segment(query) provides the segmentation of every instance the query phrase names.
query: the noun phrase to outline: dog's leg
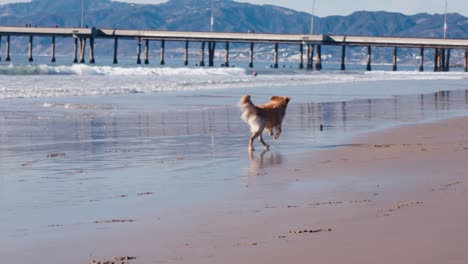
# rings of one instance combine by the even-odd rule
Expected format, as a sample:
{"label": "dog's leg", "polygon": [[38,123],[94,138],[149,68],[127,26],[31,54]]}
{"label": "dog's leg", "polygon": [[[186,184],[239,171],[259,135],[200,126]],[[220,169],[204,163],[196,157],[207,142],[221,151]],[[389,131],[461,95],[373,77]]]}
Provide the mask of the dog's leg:
{"label": "dog's leg", "polygon": [[264,145],[265,149],[265,150],[269,150],[269,148],[270,146],[264,142],[266,141],[263,140],[263,137],[261,133],[259,137],[260,142]]}
{"label": "dog's leg", "polygon": [[274,137],[275,140],[278,139],[281,134],[282,131],[281,126],[282,125],[278,126],[277,127],[277,132]]}
{"label": "dog's leg", "polygon": [[255,139],[259,136],[261,136],[261,131],[256,131],[258,132],[254,132],[250,138],[249,145],[249,151],[253,151],[255,150],[253,146],[253,143]]}

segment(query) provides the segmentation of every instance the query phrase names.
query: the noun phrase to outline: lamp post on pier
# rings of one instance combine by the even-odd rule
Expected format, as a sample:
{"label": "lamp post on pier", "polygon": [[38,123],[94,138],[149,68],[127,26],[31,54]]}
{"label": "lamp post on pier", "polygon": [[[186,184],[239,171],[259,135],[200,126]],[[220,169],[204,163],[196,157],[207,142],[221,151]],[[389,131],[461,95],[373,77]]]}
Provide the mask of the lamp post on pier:
{"label": "lamp post on pier", "polygon": [[312,9],[311,24],[310,34],[312,35],[314,32],[314,23],[315,7],[315,0],[312,0]]}
{"label": "lamp post on pier", "polygon": [[447,23],[447,9],[448,3],[447,5],[447,0],[445,0],[445,7],[444,20],[444,24],[443,31],[444,39],[448,38],[447,37],[447,32],[448,28]]}
{"label": "lamp post on pier", "polygon": [[211,16],[210,23],[210,27],[212,33],[214,30],[214,0],[212,0]]}
{"label": "lamp post on pier", "polygon": [[82,0],[81,15],[81,28],[85,27],[84,26],[84,0]]}

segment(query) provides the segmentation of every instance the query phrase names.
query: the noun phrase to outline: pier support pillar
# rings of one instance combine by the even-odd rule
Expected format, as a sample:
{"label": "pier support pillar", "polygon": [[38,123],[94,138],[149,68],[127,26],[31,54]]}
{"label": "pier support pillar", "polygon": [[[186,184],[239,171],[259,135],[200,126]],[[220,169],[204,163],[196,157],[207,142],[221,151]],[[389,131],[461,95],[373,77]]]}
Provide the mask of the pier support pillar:
{"label": "pier support pillar", "polygon": [[343,72],[346,68],[345,64],[346,52],[346,47],[344,44],[342,47],[341,65],[341,69]]}
{"label": "pier support pillar", "polygon": [[5,60],[6,61],[11,61],[10,54],[11,43],[10,40],[10,35],[7,35],[7,51],[5,57],[6,55]]}
{"label": "pier support pillar", "polygon": [[250,43],[249,56],[249,67],[252,68],[253,66],[253,60],[254,50],[253,52],[254,48],[254,43],[252,42]]}
{"label": "pier support pillar", "polygon": [[113,60],[113,64],[118,64],[117,54],[118,48],[118,39],[116,36],[114,39],[114,49]]}
{"label": "pier support pillar", "polygon": [[310,68],[312,71],[313,67],[314,55],[315,49],[315,45],[311,45],[310,54]]}
{"label": "pier support pillar", "polygon": [[147,39],[145,39],[145,43],[144,58],[144,64],[149,64],[149,40]]}
{"label": "pier support pillar", "polygon": [[397,47],[394,47],[393,54],[393,62],[392,71],[397,71]]}
{"label": "pier support pillar", "polygon": [[444,58],[443,54],[444,52],[442,48],[438,49],[437,68],[438,70],[436,71],[441,72],[443,71],[443,66],[442,68]]}
{"label": "pier support pillar", "polygon": [[310,70],[311,68],[312,70],[312,65],[311,48],[311,44],[307,44],[306,47],[306,69]]}
{"label": "pier support pillar", "polygon": [[438,72],[439,70],[438,66],[439,62],[439,49],[437,48],[435,48],[434,63],[434,72]]}
{"label": "pier support pillar", "polygon": [[80,38],[81,49],[79,50],[81,50],[80,55],[80,63],[85,63],[85,56],[86,42],[86,38]]}
{"label": "pier support pillar", "polygon": [[464,68],[465,72],[468,72],[468,50],[465,50],[464,63]]}
{"label": "pier support pillar", "polygon": [[90,43],[89,42],[90,48],[90,59],[89,63],[92,64],[96,63],[95,62],[94,51],[94,39],[92,36],[89,41]]}
{"label": "pier support pillar", "polygon": [[205,43],[204,40],[201,44],[200,55],[200,63],[199,65],[203,67],[204,66],[205,66],[204,58],[205,56]]}
{"label": "pier support pillar", "polygon": [[54,63],[56,62],[55,54],[56,50],[56,41],[55,36],[52,36],[51,49],[51,62]]}
{"label": "pier support pillar", "polygon": [[187,66],[188,64],[188,54],[189,42],[187,39],[185,42],[184,57],[184,65]]}
{"label": "pier support pillar", "polygon": [[78,38],[74,38],[74,56],[73,63],[78,63]]}
{"label": "pier support pillar", "polygon": [[216,42],[212,41],[214,42],[209,42],[209,67],[213,67],[214,65],[214,60],[215,52]]}
{"label": "pier support pillar", "polygon": [[367,64],[366,69],[367,71],[371,71],[372,69],[371,65],[372,59],[372,57],[371,46],[368,46],[367,49],[368,54],[367,57]]}
{"label": "pier support pillar", "polygon": [[321,54],[321,45],[319,45],[321,44],[317,45],[317,49],[316,62],[316,70],[320,71],[322,69]]}
{"label": "pier support pillar", "polygon": [[225,45],[225,54],[224,65],[225,67],[229,67],[229,42],[226,42]]}
{"label": "pier support pillar", "polygon": [[1,60],[1,34],[0,36],[0,62]]}
{"label": "pier support pillar", "polygon": [[165,65],[165,40],[161,40],[160,56],[160,65]]}
{"label": "pier support pillar", "polygon": [[314,67],[314,49],[315,49],[314,45],[307,45],[308,50],[307,53],[307,69],[312,70]]}
{"label": "pier support pillar", "polygon": [[11,61],[10,54],[11,43],[10,40],[10,35],[7,35],[7,40],[6,55],[5,61]]}
{"label": "pier support pillar", "polygon": [[442,70],[442,53],[443,53],[442,49],[438,49],[438,48],[436,49],[435,62],[434,71],[437,72],[443,71]]}
{"label": "pier support pillar", "polygon": [[303,61],[303,44],[301,43],[299,47],[300,56],[299,57],[299,69],[303,69],[304,68]]}
{"label": "pier support pillar", "polygon": [[440,70],[438,70],[444,72],[446,71],[445,67],[446,57],[446,51],[445,49],[441,49],[441,59],[439,67]]}
{"label": "pier support pillar", "polygon": [[445,61],[445,71],[448,72],[450,71],[450,61],[451,49],[447,49]]}
{"label": "pier support pillar", "polygon": [[424,71],[424,47],[421,47],[420,50],[420,56],[419,71],[422,72]]}
{"label": "pier support pillar", "polygon": [[28,60],[29,62],[33,62],[33,37],[31,34],[29,37],[29,51]]}
{"label": "pier support pillar", "polygon": [[273,67],[276,68],[278,68],[278,43],[276,43],[274,49],[274,63]]}
{"label": "pier support pillar", "polygon": [[137,64],[141,64],[141,38],[138,38],[137,45]]}

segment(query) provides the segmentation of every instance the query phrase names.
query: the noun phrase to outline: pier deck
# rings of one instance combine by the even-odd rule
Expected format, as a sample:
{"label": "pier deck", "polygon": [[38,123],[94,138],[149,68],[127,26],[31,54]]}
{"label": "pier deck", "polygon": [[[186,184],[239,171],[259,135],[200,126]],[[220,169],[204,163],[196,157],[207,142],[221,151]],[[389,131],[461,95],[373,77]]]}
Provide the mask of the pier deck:
{"label": "pier deck", "polygon": [[[94,43],[96,39],[115,39],[114,63],[118,63],[116,56],[119,39],[137,39],[137,63],[141,63],[141,46],[143,41],[147,49],[149,41],[185,41],[187,50],[189,42],[202,42],[201,52],[204,53],[205,43],[207,41],[210,64],[211,67],[216,43],[226,43],[226,54],[228,54],[229,43],[251,43],[249,66],[253,66],[253,48],[255,43],[275,44],[275,67],[277,66],[278,44],[292,44],[300,45],[301,60],[300,67],[302,68],[303,47],[306,46],[306,57],[308,68],[311,68],[314,46],[317,46],[317,62],[316,69],[321,69],[321,45],[327,45],[342,46],[342,69],[344,70],[344,59],[347,46],[363,46],[368,47],[368,70],[371,70],[371,47],[394,47],[394,70],[396,70],[396,48],[421,48],[421,71],[424,57],[423,49],[428,48],[435,49],[435,71],[448,70],[448,65],[450,53],[450,49],[465,49],[465,71],[468,71],[468,39],[415,38],[411,37],[384,37],[350,36],[316,34],[312,35],[304,34],[281,34],[247,33],[205,32],[194,32],[147,30],[100,29],[92,28],[24,27],[10,27],[0,26],[0,38],[7,36],[7,52],[6,61],[10,60],[10,36],[29,36],[29,60],[32,61],[32,43],[33,37],[52,37],[53,50],[55,53],[55,37],[67,37],[75,39],[75,62],[77,62],[77,53],[79,49],[81,59],[80,62],[84,62],[84,54],[86,47],[86,39],[89,39],[90,57],[90,62],[94,63]],[[164,64],[164,45],[161,45],[161,64]],[[204,66],[204,55],[201,53],[200,65]],[[228,65],[228,55],[224,64]],[[81,44],[78,48],[78,39]],[[147,62],[147,53],[144,61]],[[54,59],[55,54],[51,54]]]}

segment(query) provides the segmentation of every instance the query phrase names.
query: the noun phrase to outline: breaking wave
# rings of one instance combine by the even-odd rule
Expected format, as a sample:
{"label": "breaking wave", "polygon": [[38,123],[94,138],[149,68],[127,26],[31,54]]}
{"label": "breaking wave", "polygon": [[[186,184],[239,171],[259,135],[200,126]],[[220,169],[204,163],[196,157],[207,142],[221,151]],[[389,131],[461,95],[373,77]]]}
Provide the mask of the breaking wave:
{"label": "breaking wave", "polygon": [[182,68],[162,67],[158,68],[144,67],[131,67],[95,66],[91,66],[83,64],[76,64],[69,66],[60,65],[54,66],[42,64],[38,65],[11,65],[0,65],[0,75],[105,75],[114,76],[118,75],[133,76],[144,76],[148,75],[161,76],[178,76],[182,75],[189,76],[212,75],[235,75],[244,74],[245,70],[241,68]]}
{"label": "breaking wave", "polygon": [[[468,74],[461,72],[439,73],[430,72],[404,71],[395,72],[381,71],[366,72],[362,70],[350,70],[343,72],[339,71],[325,70],[320,72],[294,69],[279,69],[261,68],[249,69],[237,67],[226,68],[204,67],[124,67],[77,64],[66,66],[59,65],[53,66],[43,64],[37,65],[11,65],[0,65],[0,75],[2,80],[0,84],[0,99],[51,97],[80,96],[96,96],[122,94],[170,92],[205,90],[223,90],[235,88],[310,86],[312,87],[325,86],[321,88],[327,91],[339,89],[339,83],[356,83],[366,81],[387,81],[463,79],[468,78]],[[397,93],[406,91],[407,87],[395,87]],[[337,90],[336,93],[343,93]],[[359,90],[358,85],[355,90]]]}

